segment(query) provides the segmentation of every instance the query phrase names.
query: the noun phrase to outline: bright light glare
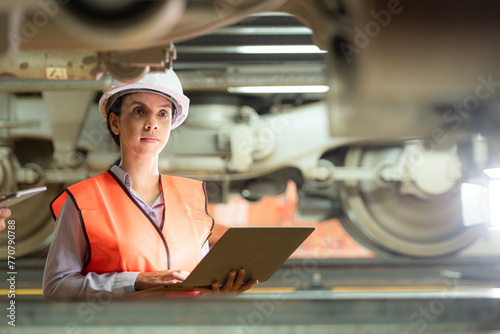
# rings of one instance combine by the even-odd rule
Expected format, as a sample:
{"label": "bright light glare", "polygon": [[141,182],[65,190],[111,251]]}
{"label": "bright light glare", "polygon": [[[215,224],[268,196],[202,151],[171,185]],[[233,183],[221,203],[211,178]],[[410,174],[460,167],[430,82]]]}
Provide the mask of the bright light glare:
{"label": "bright light glare", "polygon": [[493,168],[489,169],[485,169],[484,172],[487,175],[491,178],[496,179],[500,179],[500,168]]}
{"label": "bright light glare", "polygon": [[490,293],[493,298],[500,298],[500,289],[498,288],[492,288],[491,290],[490,288]]}
{"label": "bright light glare", "polygon": [[500,227],[500,180],[494,180],[489,182],[489,202],[490,212],[491,226]]}
{"label": "bright light glare", "polygon": [[310,85],[306,86],[256,86],[234,87],[228,87],[228,92],[233,93],[324,93],[329,90],[329,86],[323,85]]}
{"label": "bright light glare", "polygon": [[319,49],[317,46],[313,45],[248,45],[246,46],[237,46],[236,49],[238,53],[245,54],[311,54],[326,53],[327,51]]}
{"label": "bright light glare", "polygon": [[181,54],[206,53],[214,54],[219,53],[248,54],[319,54],[326,53],[326,50],[322,50],[315,45],[242,45],[238,46],[210,45],[182,45],[177,47],[177,52]]}
{"label": "bright light glare", "polygon": [[461,188],[462,219],[464,226],[469,226],[486,223],[490,220],[488,207],[488,189],[483,185],[471,183],[462,183]]}

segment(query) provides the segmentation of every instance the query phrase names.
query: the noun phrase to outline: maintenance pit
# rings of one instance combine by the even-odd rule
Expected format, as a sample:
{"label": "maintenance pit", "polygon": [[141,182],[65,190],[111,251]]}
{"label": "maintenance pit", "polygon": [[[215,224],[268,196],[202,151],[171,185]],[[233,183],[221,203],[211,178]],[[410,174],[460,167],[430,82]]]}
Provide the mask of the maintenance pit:
{"label": "maintenance pit", "polygon": [[[158,296],[145,299],[117,300],[105,294],[87,301],[51,301],[41,298],[41,283],[42,259],[19,260],[16,285],[16,327],[3,326],[2,333],[241,333],[413,333],[417,332],[436,333],[494,333],[500,328],[500,290],[498,282],[500,263],[497,257],[468,258],[418,261],[370,259],[318,260],[290,260],[268,281],[237,297],[215,297],[203,296],[194,298]],[[2,305],[8,305],[7,290],[2,281]]]}

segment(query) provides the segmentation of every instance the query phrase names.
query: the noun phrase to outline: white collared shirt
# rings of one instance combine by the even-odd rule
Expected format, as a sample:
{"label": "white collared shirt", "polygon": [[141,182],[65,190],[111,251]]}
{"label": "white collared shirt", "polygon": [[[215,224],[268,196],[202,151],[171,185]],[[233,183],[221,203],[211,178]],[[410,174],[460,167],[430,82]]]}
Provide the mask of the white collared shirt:
{"label": "white collared shirt", "polygon": [[[114,296],[118,296],[135,291],[134,285],[139,272],[118,272],[99,274],[91,272],[84,276],[81,273],[89,256],[88,245],[83,232],[79,215],[74,203],[68,197],[65,202],[56,220],[52,243],[47,256],[43,279],[43,297],[60,298],[85,298],[107,292]],[[132,179],[120,166],[113,165],[110,170],[125,186],[134,198],[155,223],[159,227],[164,209],[163,197],[161,193],[151,207],[136,194],[132,187]],[[201,259],[207,254],[209,249],[208,242],[203,245],[201,253]]]}

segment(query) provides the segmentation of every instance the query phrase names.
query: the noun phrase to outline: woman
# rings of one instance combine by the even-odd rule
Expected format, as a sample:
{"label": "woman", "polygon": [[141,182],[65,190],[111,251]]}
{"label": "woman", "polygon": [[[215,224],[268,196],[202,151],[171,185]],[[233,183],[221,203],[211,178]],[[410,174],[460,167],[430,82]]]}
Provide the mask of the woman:
{"label": "woman", "polygon": [[[58,298],[87,298],[104,291],[109,292],[116,296],[135,291],[182,282],[199,261],[208,251],[208,241],[214,221],[205,210],[207,202],[204,182],[160,174],[158,167],[159,154],[168,142],[170,132],[184,121],[188,112],[189,100],[183,94],[180,82],[172,69],[165,73],[147,75],[137,83],[129,84],[114,82],[111,87],[102,97],[99,103],[101,115],[106,119],[109,131],[121,150],[121,161],[112,166],[109,171],[71,186],[53,201],[51,208],[56,220],[54,236],[47,258],[43,282],[43,296]],[[230,273],[224,285],[219,289],[219,282],[214,282],[212,292],[244,292],[258,282],[253,279],[243,284],[244,271]]]}

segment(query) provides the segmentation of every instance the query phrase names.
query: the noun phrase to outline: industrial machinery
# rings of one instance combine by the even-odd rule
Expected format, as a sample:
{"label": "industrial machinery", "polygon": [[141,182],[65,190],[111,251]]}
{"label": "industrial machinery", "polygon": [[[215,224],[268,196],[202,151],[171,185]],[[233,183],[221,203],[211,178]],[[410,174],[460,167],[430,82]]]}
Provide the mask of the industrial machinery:
{"label": "industrial machinery", "polygon": [[[20,188],[47,185],[48,191],[15,208],[15,217],[18,221],[17,256],[35,253],[47,247],[54,226],[47,205],[65,186],[106,170],[119,155],[97,110],[96,100],[113,78],[131,82],[148,72],[174,67],[192,101],[187,122],[173,132],[160,162],[161,171],[207,180],[210,200],[223,203],[232,192],[251,200],[283,192],[290,178],[299,185],[299,213],[320,218],[341,217],[346,228],[363,244],[379,252],[414,257],[433,257],[456,253],[484,234],[491,221],[484,208],[489,180],[482,170],[500,167],[499,114],[498,110],[500,81],[498,40],[500,29],[496,15],[500,5],[495,1],[438,3],[432,1],[364,0],[217,0],[111,1],[83,0],[25,0],[1,4],[0,69],[0,193],[8,193]],[[464,184],[476,185],[475,204],[464,201]],[[246,94],[242,88],[265,86],[264,93]],[[0,235],[0,258],[6,254],[6,236]],[[276,86],[287,86],[286,94],[275,91]]]}

